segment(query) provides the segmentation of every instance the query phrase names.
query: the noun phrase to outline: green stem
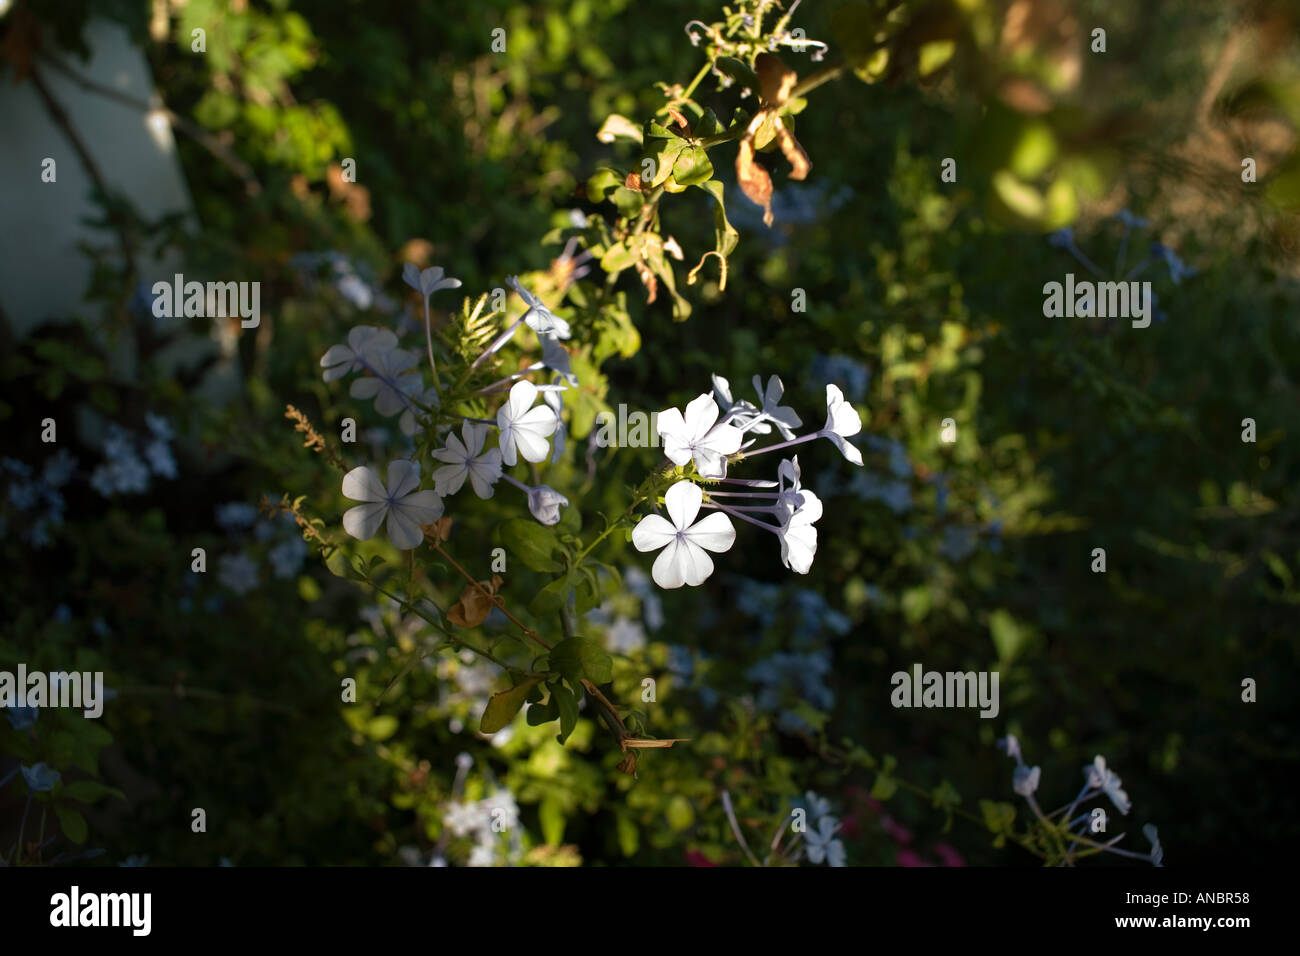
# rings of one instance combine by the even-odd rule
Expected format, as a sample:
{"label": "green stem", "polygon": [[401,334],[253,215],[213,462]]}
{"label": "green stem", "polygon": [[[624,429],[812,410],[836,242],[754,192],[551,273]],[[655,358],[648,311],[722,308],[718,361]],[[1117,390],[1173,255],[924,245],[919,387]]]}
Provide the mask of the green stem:
{"label": "green stem", "polygon": [[792,90],[789,96],[790,100],[803,96],[820,86],[830,81],[838,78],[845,72],[847,65],[842,63],[835,66],[826,68],[814,74],[796,85]]}

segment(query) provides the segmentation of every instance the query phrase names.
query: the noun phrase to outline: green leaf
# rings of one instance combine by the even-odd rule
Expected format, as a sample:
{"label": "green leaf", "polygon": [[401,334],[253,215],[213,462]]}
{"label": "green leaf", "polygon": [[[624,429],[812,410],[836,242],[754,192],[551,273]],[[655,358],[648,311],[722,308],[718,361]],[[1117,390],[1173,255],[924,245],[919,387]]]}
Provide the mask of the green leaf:
{"label": "green leaf", "polygon": [[630,219],[639,213],[644,205],[645,199],[643,195],[639,190],[635,190],[619,185],[613,192],[611,199],[619,211],[620,215]]}
{"label": "green leaf", "polygon": [[542,617],[556,612],[567,603],[570,590],[570,576],[566,575],[553,581],[538,592],[529,605],[530,610],[536,617]]}
{"label": "green leaf", "polygon": [[122,791],[99,782],[90,780],[82,780],[64,786],[60,792],[59,797],[89,804],[109,795],[125,800],[125,796]]}
{"label": "green leaf", "polygon": [[1012,663],[1028,645],[1032,636],[1027,627],[1021,624],[1005,609],[998,609],[990,614],[989,627],[992,639],[998,652],[999,661],[1008,664]]}
{"label": "green leaf", "polygon": [[353,577],[353,569],[346,552],[342,549],[336,548],[326,560],[327,569],[333,574],[338,577],[347,579]]}
{"label": "green leaf", "polygon": [[639,830],[631,815],[626,813],[621,813],[616,816],[617,834],[620,849],[625,857],[629,858],[635,855],[639,846]]}
{"label": "green leaf", "polygon": [[897,782],[890,776],[881,773],[876,779],[870,791],[870,795],[877,800],[886,801],[892,797],[897,791]]}
{"label": "green leaf", "polygon": [[604,143],[611,143],[618,139],[625,139],[632,140],[640,144],[643,140],[643,131],[630,120],[620,114],[614,113],[607,117],[597,134],[597,139]]}
{"label": "green leaf", "polygon": [[706,151],[701,146],[689,146],[680,152],[673,165],[673,177],[679,185],[685,186],[701,184],[708,181],[713,177],[714,169]]}
{"label": "green leaf", "polygon": [[531,688],[544,679],[542,675],[535,675],[507,690],[493,695],[489,701],[480,722],[480,733],[493,734],[508,725],[523,705]]}
{"label": "green leaf", "polygon": [[70,808],[55,804],[54,809],[63,832],[73,843],[81,844],[86,841],[88,834],[88,824],[81,813]]}
{"label": "green leaf", "polygon": [[529,707],[525,715],[527,724],[531,726],[539,726],[545,723],[555,720],[560,716],[556,696],[553,689],[548,685],[551,692],[549,700],[544,704],[534,704]]}
{"label": "green leaf", "polygon": [[553,648],[550,657],[551,667],[558,671],[576,686],[583,676],[597,685],[607,683],[612,679],[612,659],[603,649],[592,640],[575,637],[563,640]]}
{"label": "green leaf", "polygon": [[557,738],[558,742],[563,745],[576,727],[578,716],[578,701],[573,692],[563,685],[558,683],[551,685],[552,698],[558,709],[560,724],[560,732]]}
{"label": "green leaf", "polygon": [[992,833],[1002,835],[1012,832],[1016,811],[1015,806],[1009,803],[986,800],[980,800],[979,805],[986,825]]}
{"label": "green leaf", "polygon": [[593,202],[601,202],[611,190],[622,185],[625,178],[610,168],[601,168],[588,179],[586,185],[586,192],[589,200]]}
{"label": "green leaf", "polygon": [[598,605],[601,600],[601,596],[598,581],[590,568],[583,567],[584,575],[579,581],[575,589],[575,611],[579,614],[585,613]]}
{"label": "green leaf", "polygon": [[610,246],[601,258],[599,263],[602,270],[612,275],[632,266],[640,259],[639,253],[631,251],[623,240]]}
{"label": "green leaf", "polygon": [[532,570],[549,573],[561,571],[561,564],[550,557],[559,545],[555,533],[549,528],[530,520],[515,518],[503,522],[500,527],[501,540],[511,557],[516,559]]}
{"label": "green leaf", "polygon": [[543,837],[547,844],[553,846],[558,846],[564,837],[565,821],[562,804],[556,796],[547,794],[540,803],[538,810]]}

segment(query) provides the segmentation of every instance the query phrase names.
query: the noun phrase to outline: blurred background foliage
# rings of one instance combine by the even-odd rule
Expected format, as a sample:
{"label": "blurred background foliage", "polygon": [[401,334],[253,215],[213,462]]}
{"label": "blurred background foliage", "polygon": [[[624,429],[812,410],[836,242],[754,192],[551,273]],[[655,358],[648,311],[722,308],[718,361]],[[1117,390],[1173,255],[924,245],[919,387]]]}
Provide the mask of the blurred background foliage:
{"label": "blurred background foliage", "polygon": [[[471,731],[499,676],[454,657],[419,661],[420,629],[310,559],[293,566],[293,526],[219,508],[303,494],[332,525],[344,506],[334,476],[301,447],[282,414],[290,402],[338,434],[316,359],[354,324],[379,323],[378,298],[407,302],[400,263],[441,264],[475,295],[519,271],[546,270],[559,250],[538,240],[596,206],[581,187],[599,165],[633,166],[635,152],[594,136],[611,111],[642,120],[664,104],[656,83],[687,83],[703,61],[682,26],[718,16],[703,0],[482,2],[457,7],[368,1],[20,3],[0,23],[10,82],[51,51],[75,65],[82,28],[92,13],[121,21],[145,51],[166,106],[197,123],[244,164],[177,137],[197,221],[142,222],[106,197],[106,218],[140,245],[178,249],[188,268],[263,282],[261,330],[178,352],[183,334],[157,328],[105,231],[92,323],[57,322],[20,341],[4,330],[5,455],[39,473],[47,454],[31,421],[53,415],[89,474],[110,421],[147,437],[146,411],[171,422],[178,477],[157,475],[147,493],[104,496],[74,480],[42,539],[31,508],[6,500],[3,662],[105,670],[117,695],[100,723],[42,715],[30,731],[0,721],[0,747],[26,762],[38,755],[65,775],[51,799],[71,821],[44,861],[102,849],[100,860],[187,864],[393,864],[454,855],[461,844],[443,821],[447,804],[509,788],[522,814],[509,860],[537,865],[743,863],[719,801],[724,788],[758,847],[806,789],[832,799],[852,863],[1033,863],[973,822],[957,821],[866,768],[862,748],[926,790],[1011,802],[1010,763],[992,744],[1010,729],[1043,772],[1043,806],[1069,801],[1094,753],[1105,754],[1134,801],[1130,824],[1158,823],[1169,865],[1254,860],[1298,831],[1293,792],[1300,514],[1297,428],[1300,69],[1297,10],[1285,2],[846,1],[802,3],[794,22],[831,47],[824,64],[786,54],[800,76],[843,62],[844,74],[810,92],[796,123],[813,171],[805,183],[778,181],[772,229],[736,189],[730,143],[712,153],[740,239],[722,292],[712,265],[682,291],[695,307],[687,322],[622,275],[640,345],[606,360],[591,406],[654,410],[689,400],[718,372],[744,393],[753,374],[780,374],[805,423],[817,423],[830,380],[863,410],[865,469],[851,474],[827,447],[801,448],[805,480],[827,503],[819,556],[807,579],[785,572],[770,542],[734,548],[705,587],[661,595],[663,621],[629,590],[589,625],[641,628],[646,641],[616,654],[615,699],[637,701],[644,675],[658,679],[657,703],[641,705],[655,734],[692,742],[645,758],[634,781],[586,712],[568,745],[522,719],[490,743]],[[1124,208],[1150,221],[1127,242],[1130,265],[1159,243],[1197,271],[1177,282],[1160,260],[1149,270],[1164,318],[1142,331],[1113,320],[1044,319],[1041,286],[1080,268],[1047,234],[1066,226],[1092,261],[1116,259]],[[889,675],[918,661],[933,670],[1000,670],[1001,714],[891,708]],[[600,450],[592,482],[577,425],[569,464],[559,467],[589,528],[657,461],[651,450]],[[690,189],[662,213],[690,265],[714,243],[712,200]],[[493,526],[521,505],[498,499],[458,516],[455,543],[486,569]],[[26,794],[20,782],[0,791],[0,845],[12,846]],[[723,117],[743,101],[707,76],[697,97]],[[261,567],[256,588],[216,569],[223,555]],[[360,705],[339,702],[342,677],[357,679]],[[207,548],[209,574],[190,574],[191,548]],[[190,833],[189,810],[207,809],[208,834]],[[192,28],[207,30],[207,55],[190,53]],[[336,260],[371,293],[337,283]],[[1241,702],[1245,677],[1259,681],[1259,703]],[[490,52],[494,28],[506,28],[507,54]],[[342,158],[356,158],[357,184],[338,175]],[[1258,161],[1258,183],[1242,183],[1245,156]],[[109,789],[64,792],[77,779],[103,782]],[[1256,420],[1258,442],[1242,443],[1242,418]],[[957,182],[940,181],[943,159],[956,159]],[[1093,28],[1106,28],[1106,52],[1091,52]],[[1106,574],[1090,571],[1096,547],[1106,549]],[[649,565],[627,545],[618,566]]]}

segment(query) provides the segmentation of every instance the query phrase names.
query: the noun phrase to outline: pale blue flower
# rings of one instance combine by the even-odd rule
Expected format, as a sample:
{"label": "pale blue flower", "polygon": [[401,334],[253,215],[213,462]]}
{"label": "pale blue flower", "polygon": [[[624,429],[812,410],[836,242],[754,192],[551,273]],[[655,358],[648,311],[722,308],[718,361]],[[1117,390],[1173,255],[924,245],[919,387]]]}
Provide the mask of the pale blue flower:
{"label": "pale blue flower", "polygon": [[21,772],[24,779],[33,792],[49,792],[61,778],[61,773],[41,761],[30,767],[26,766],[21,766]]}

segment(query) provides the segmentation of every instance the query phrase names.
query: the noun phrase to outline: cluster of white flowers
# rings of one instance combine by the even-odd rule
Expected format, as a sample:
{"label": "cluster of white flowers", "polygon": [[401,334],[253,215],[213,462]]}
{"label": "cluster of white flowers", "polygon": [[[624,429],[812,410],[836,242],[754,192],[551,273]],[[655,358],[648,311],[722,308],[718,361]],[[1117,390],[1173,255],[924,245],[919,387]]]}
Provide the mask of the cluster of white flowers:
{"label": "cluster of white flowers", "polygon": [[[776,481],[731,478],[727,476],[728,463],[825,437],[830,440],[847,460],[861,467],[863,460],[860,451],[846,440],[861,431],[861,418],[836,385],[826,385],[827,416],[824,428],[796,438],[795,430],[803,425],[795,411],[781,403],[785,387],[778,376],[771,376],[764,388],[760,375],[753,378],[760,405],[733,398],[728,380],[714,375],[714,393],[703,393],[687,405],[684,413],[672,407],[657,414],[657,426],[668,460],[681,467],[693,461],[698,476],[706,481],[737,486],[745,490],[709,490],[707,502],[701,488],[690,479],[679,480],[666,491],[664,503],[668,518],[652,513],[641,520],[633,532],[633,543],[640,552],[660,550],[652,569],[653,580],[664,589],[699,585],[711,575],[715,565],[707,552],[722,553],[732,548],[736,535],[731,516],[765,529],[778,536],[783,564],[800,575],[809,572],[818,546],[815,522],[822,517],[822,502],[812,491],[802,487],[798,456],[780,461]],[[771,434],[775,430],[785,440],[751,451],[759,435]],[[697,522],[696,518],[701,508],[717,509]],[[775,522],[759,520],[754,514],[769,515]]]}
{"label": "cluster of white flowers", "polygon": [[519,809],[513,793],[507,789],[499,788],[480,801],[457,801],[449,804],[443,818],[443,823],[449,833],[455,838],[472,837],[474,841],[468,860],[468,865],[476,867],[491,866],[497,862],[500,834],[514,831],[519,823]]}
{"label": "cluster of white flowers", "polygon": [[[525,492],[531,514],[542,524],[555,525],[569,500],[548,486],[528,486],[503,471],[522,461],[541,464],[552,452],[547,440],[554,436],[554,461],[564,452],[561,392],[578,383],[571,371],[568,353],[558,340],[570,338],[569,323],[553,314],[513,276],[506,280],[528,306],[523,315],[500,334],[471,365],[472,370],[505,345],[522,324],[536,332],[543,349],[543,360],[480,391],[485,394],[510,389],[494,420],[464,418],[458,436],[453,429],[432,455],[442,465],[433,472],[434,490],[420,490],[420,463],[402,459],[389,463],[387,483],[366,465],[352,470],[343,478],[343,495],[363,503],[344,514],[344,529],[359,539],[370,539],[386,521],[390,541],[401,550],[414,549],[423,539],[422,527],[436,521],[443,512],[443,499],[459,493],[467,480],[477,497],[489,499],[501,479]],[[439,405],[439,389],[426,387],[417,353],[399,348],[394,332],[370,326],[358,326],[350,331],[346,344],[333,345],[320,360],[326,382],[359,372],[349,391],[353,398],[374,399],[376,411],[387,417],[401,412],[399,426],[406,436],[414,434],[422,416]],[[428,300],[435,291],[460,287],[460,280],[445,277],[442,268],[419,269],[408,263],[403,279],[424,296],[427,328],[429,323]],[[520,376],[548,368],[555,374],[553,383],[538,385]],[[492,427],[498,429],[497,447],[484,449]],[[436,379],[437,373],[430,339],[429,360]]]}
{"label": "cluster of white flowers", "polygon": [[[1093,814],[1089,811],[1071,820],[1072,813],[1084,802],[1104,795],[1122,815],[1128,815],[1132,806],[1128,795],[1122,788],[1122,779],[1109,768],[1103,755],[1096,755],[1092,763],[1082,767],[1085,782],[1082,788],[1065,810],[1063,819],[1068,821],[1067,826],[1076,836],[1082,836],[1090,831]],[[1041,818],[1035,796],[1040,782],[1041,767],[1027,765],[1024,760],[1018,739],[1010,734],[997,743],[997,747],[1017,762],[1013,775],[1013,790],[1027,801]],[[1108,842],[1105,848],[1108,852],[1132,858],[1149,860],[1155,866],[1162,866],[1163,852],[1155,825],[1145,824],[1142,831],[1153,846],[1148,855],[1119,849],[1110,845],[1122,838],[1123,834]]]}
{"label": "cluster of white flowers", "polygon": [[809,861],[814,864],[826,864],[832,867],[844,867],[846,863],[846,852],[841,840],[834,838],[841,826],[840,821],[830,813],[830,805],[829,800],[819,797],[814,791],[808,790],[805,795],[808,828],[805,834],[805,853]]}

